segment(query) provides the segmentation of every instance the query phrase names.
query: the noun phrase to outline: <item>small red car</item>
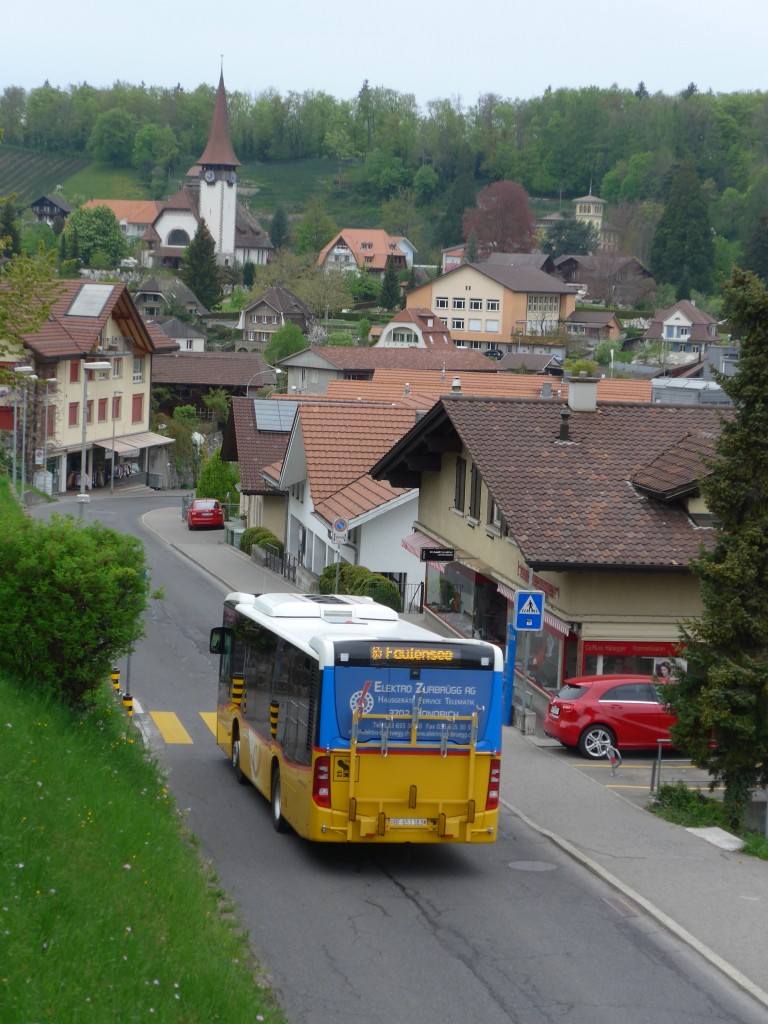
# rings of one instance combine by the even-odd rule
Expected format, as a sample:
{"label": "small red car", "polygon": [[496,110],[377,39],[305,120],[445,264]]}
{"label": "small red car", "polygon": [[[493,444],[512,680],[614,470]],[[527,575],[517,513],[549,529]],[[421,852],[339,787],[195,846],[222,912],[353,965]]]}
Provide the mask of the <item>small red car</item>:
{"label": "small red car", "polygon": [[196,499],[190,505],[187,515],[187,524],[190,531],[200,527],[224,528],[224,513],[223,508],[219,501],[214,499]]}
{"label": "small red car", "polygon": [[568,747],[577,748],[584,757],[598,759],[606,756],[607,747],[612,746],[619,750],[638,750],[656,748],[658,739],[669,740],[670,729],[676,719],[666,705],[664,695],[665,686],[652,676],[638,675],[602,675],[568,679],[549,703],[543,724],[544,733]]}

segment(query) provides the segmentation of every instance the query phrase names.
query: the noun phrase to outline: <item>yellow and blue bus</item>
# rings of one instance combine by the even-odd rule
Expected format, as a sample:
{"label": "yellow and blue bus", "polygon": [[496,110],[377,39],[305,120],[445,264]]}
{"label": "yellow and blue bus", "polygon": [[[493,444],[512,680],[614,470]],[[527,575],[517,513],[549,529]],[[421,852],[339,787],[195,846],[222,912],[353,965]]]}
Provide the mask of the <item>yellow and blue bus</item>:
{"label": "yellow and blue bus", "polygon": [[229,757],[238,781],[251,783],[270,801],[273,826],[280,832],[290,826],[301,836],[314,841],[381,843],[490,843],[497,835],[500,774],[503,657],[500,649],[484,641],[442,637],[400,617],[396,612],[366,597],[280,593],[259,595],[232,592],[224,601],[223,626],[212,629],[209,649],[220,657],[216,732],[218,745]]}

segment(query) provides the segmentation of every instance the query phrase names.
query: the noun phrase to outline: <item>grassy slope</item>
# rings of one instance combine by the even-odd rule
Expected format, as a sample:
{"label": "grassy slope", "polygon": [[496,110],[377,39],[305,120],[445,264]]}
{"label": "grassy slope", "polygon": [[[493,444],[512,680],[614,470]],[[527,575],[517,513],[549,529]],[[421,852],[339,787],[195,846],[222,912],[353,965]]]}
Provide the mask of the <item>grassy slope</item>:
{"label": "grassy slope", "polygon": [[[243,1024],[261,1020],[277,1024],[284,1019],[251,956],[247,938],[210,870],[202,862],[154,762],[145,753],[139,737],[107,683],[94,708],[77,713],[52,702],[15,679],[0,674],[0,832],[3,854],[0,860],[0,1022],[56,1021],[130,1024],[149,1021],[191,1024]],[[0,476],[0,527],[24,516],[10,494],[6,477]]]}

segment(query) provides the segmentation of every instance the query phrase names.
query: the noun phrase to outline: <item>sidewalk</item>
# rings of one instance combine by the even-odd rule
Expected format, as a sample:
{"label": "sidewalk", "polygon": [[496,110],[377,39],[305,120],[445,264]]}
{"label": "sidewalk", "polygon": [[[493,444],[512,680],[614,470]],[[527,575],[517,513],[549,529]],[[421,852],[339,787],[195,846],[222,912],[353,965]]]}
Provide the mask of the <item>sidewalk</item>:
{"label": "sidewalk", "polygon": [[[520,819],[611,885],[616,891],[702,955],[768,1009],[768,864],[718,847],[655,816],[573,769],[569,761],[554,757],[537,736],[525,736],[514,727],[504,727],[503,743],[502,803]],[[254,563],[245,555],[223,542],[223,533],[189,532],[181,519],[180,504],[172,509],[158,509],[144,515],[145,525],[183,555],[235,592],[297,591],[297,587]]]}

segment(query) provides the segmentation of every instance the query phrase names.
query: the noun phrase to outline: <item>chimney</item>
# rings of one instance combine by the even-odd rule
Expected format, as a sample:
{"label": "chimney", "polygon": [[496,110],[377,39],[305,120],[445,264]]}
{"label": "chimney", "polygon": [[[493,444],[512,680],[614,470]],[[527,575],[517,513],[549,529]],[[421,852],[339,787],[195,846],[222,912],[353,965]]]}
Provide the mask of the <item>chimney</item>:
{"label": "chimney", "polygon": [[561,418],[559,436],[559,441],[566,442],[570,440],[569,433],[569,418],[571,413],[569,408],[567,405],[563,405],[561,409]]}
{"label": "chimney", "polygon": [[568,405],[572,411],[587,412],[596,412],[597,388],[598,378],[587,377],[585,372],[581,371],[578,378],[572,378],[569,383]]}
{"label": "chimney", "polygon": [[552,385],[551,381],[546,381],[542,383],[540,395],[541,398],[547,398],[547,399],[552,397]]}
{"label": "chimney", "polygon": [[404,390],[403,394],[406,396],[410,394],[410,386],[409,382],[405,382],[404,386]]}
{"label": "chimney", "polygon": [[461,394],[461,379],[457,376],[453,378],[451,389],[451,394]]}

